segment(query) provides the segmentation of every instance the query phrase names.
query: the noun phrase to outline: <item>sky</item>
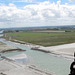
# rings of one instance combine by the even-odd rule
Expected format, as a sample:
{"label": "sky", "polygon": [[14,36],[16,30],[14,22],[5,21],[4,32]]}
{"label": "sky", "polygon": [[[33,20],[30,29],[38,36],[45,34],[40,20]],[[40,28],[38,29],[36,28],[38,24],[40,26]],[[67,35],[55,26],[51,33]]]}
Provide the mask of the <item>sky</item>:
{"label": "sky", "polygon": [[39,26],[53,26],[68,25],[75,25],[75,0],[0,0],[0,28],[5,28],[20,27],[31,27],[36,26],[34,27]]}

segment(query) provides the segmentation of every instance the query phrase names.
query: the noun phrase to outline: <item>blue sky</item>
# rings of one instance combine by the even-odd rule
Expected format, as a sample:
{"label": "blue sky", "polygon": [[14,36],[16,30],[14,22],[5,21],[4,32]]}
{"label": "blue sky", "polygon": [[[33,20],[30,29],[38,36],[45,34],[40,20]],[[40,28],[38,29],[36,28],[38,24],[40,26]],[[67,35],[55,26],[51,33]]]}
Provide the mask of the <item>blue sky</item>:
{"label": "blue sky", "polygon": [[[35,4],[39,2],[50,1],[51,3],[55,2],[56,4],[58,0],[32,0],[32,2],[29,1],[31,0],[26,1],[28,0],[0,0],[0,4],[1,3],[8,5],[9,3],[13,3],[17,6],[23,6],[33,4]],[[75,1],[65,0],[61,0],[61,4],[65,4],[66,3],[71,4],[69,5],[75,4]]]}
{"label": "blue sky", "polygon": [[64,25],[75,25],[75,0],[0,0],[0,28],[4,28],[15,27],[27,27],[31,26],[29,27],[34,26],[49,26]]}

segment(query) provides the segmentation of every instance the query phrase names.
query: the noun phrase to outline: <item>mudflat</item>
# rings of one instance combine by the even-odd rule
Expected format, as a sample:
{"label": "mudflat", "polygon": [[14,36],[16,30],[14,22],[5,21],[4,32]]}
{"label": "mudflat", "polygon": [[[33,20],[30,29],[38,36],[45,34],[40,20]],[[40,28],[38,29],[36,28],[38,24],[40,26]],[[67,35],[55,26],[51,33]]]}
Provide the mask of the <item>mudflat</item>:
{"label": "mudflat", "polygon": [[[15,60],[12,60],[13,58],[15,59],[15,58],[18,58],[19,59],[19,58],[21,59],[21,58],[23,58],[24,55],[22,54],[21,55],[17,55],[17,57],[12,56],[10,59],[9,57],[6,57],[1,55],[0,57],[2,57],[2,59],[0,59],[0,75],[53,75],[51,73],[49,73],[43,70],[42,70],[31,64],[23,64],[24,63],[16,62]],[[11,51],[12,49],[18,49],[16,47],[12,47],[12,46],[7,45],[0,42],[0,52],[7,51],[8,52],[9,49],[11,52],[13,51]],[[11,58],[12,58],[12,59]]]}

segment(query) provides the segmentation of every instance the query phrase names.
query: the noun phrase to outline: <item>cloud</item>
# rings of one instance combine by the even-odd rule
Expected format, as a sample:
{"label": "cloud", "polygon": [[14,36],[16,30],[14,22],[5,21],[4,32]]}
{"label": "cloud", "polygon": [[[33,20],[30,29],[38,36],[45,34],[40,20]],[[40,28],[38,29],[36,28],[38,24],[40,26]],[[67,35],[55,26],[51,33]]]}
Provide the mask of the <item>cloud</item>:
{"label": "cloud", "polygon": [[51,26],[55,25],[53,26],[58,25],[74,25],[75,23],[75,5],[69,5],[67,4],[61,5],[60,1],[61,2],[60,0],[56,3],[51,3],[48,1],[42,2],[37,4],[27,5],[22,8],[15,7],[17,6],[12,3],[11,2],[8,6],[4,5],[0,5],[0,27],[21,27],[36,26]]}

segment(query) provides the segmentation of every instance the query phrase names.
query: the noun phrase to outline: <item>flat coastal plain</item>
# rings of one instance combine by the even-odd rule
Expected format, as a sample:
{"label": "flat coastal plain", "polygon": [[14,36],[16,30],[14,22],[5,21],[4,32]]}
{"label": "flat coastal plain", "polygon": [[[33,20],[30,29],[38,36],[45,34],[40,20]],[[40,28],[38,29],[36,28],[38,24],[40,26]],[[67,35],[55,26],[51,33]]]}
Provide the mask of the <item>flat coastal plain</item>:
{"label": "flat coastal plain", "polygon": [[[38,45],[45,46],[45,47],[52,46],[60,45],[64,44],[75,43],[75,32],[68,32],[60,31],[62,32],[56,31],[58,32],[52,31],[53,32],[49,31],[38,31],[34,32],[35,31],[31,32],[18,32],[10,33],[6,33],[7,38],[8,37],[12,37],[10,38],[13,39],[26,42]],[[12,39],[12,41],[13,41],[13,40]]]}

